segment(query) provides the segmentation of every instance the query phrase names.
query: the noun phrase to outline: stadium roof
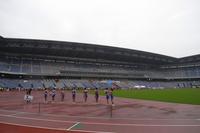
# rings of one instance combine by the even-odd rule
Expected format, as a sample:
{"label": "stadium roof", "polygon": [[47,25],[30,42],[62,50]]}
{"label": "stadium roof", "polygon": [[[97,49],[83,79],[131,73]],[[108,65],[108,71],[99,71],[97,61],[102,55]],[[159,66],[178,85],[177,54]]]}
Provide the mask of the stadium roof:
{"label": "stadium roof", "polygon": [[51,56],[64,57],[81,58],[88,59],[105,60],[118,61],[136,63],[145,63],[157,65],[161,65],[175,63],[179,62],[181,63],[199,61],[200,59],[200,55],[190,56],[191,57],[178,58],[147,52],[116,47],[104,46],[94,44],[90,44],[74,42],[53,41],[47,40],[24,39],[9,38],[5,38],[1,37],[0,40],[0,52],[3,53],[29,54],[34,55],[40,55]]}

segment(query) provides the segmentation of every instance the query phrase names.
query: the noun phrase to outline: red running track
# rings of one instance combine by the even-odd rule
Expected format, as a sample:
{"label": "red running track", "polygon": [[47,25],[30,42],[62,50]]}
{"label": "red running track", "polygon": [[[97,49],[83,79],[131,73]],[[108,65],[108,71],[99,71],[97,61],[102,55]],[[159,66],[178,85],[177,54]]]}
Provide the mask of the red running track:
{"label": "red running track", "polygon": [[[99,104],[94,104],[93,97],[91,95],[89,100],[88,98],[88,103],[82,103],[81,101],[82,95],[79,96],[79,101],[73,105],[68,98],[65,104],[61,103],[44,104],[42,108],[40,113],[38,113],[38,108],[36,108],[37,104],[33,104],[27,105],[23,103],[20,99],[24,94],[20,92],[11,92],[7,93],[1,94],[0,101],[0,133],[13,133],[13,131],[19,133],[34,132],[49,133],[54,132],[58,133],[69,132],[95,132],[105,132],[128,133],[157,133],[155,132],[164,133],[200,133],[200,105],[193,105],[179,104],[159,102],[152,101],[138,100],[127,99],[121,98],[115,98],[115,106],[113,112],[113,116],[114,117],[110,118],[108,105],[105,104],[105,100],[102,98]],[[41,92],[34,92],[33,94],[37,99],[38,101],[42,102]],[[13,96],[13,99],[7,99],[6,96]]]}

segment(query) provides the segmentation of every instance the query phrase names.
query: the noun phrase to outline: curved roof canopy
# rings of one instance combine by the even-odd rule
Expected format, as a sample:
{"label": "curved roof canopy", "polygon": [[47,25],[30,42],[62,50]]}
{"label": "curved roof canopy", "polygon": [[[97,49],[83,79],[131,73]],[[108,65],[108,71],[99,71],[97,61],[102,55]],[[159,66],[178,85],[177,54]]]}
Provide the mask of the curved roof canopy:
{"label": "curved roof canopy", "polygon": [[95,44],[91,44],[72,42],[55,41],[43,40],[27,39],[5,38],[1,37],[0,40],[0,53],[4,53],[29,54],[36,55],[41,55],[52,56],[63,57],[82,58],[87,59],[106,60],[117,61],[135,63],[142,63],[147,64],[145,63],[156,65],[161,65],[175,63],[180,62],[185,63],[183,62],[188,62],[200,60],[200,55],[192,56],[191,57],[177,58],[172,57],[153,53],[141,51],[122,48],[106,46],[97,45]]}

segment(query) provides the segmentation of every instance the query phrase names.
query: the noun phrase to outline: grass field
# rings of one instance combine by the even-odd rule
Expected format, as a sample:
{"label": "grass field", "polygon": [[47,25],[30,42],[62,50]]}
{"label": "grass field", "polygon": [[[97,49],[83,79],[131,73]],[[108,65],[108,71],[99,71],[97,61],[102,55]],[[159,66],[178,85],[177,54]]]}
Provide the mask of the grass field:
{"label": "grass field", "polygon": [[[188,88],[184,88],[186,89],[172,89],[154,90],[150,89],[136,90],[115,90],[114,92],[114,96],[117,97],[131,98],[136,99],[140,99],[151,100],[160,101],[169,102],[178,103],[193,104],[200,105],[200,89]],[[101,91],[100,94],[103,95],[104,95],[103,91]]]}

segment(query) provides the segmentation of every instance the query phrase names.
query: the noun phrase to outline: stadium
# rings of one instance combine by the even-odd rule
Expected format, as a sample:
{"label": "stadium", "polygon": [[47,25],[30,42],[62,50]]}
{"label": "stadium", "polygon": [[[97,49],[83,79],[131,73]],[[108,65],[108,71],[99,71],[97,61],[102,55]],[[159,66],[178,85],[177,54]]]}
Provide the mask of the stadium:
{"label": "stadium", "polygon": [[106,88],[111,87],[124,89],[135,88],[175,88],[200,87],[200,55],[196,55],[182,58],[176,58],[168,56],[146,52],[128,49],[113,47],[71,42],[52,41],[44,40],[18,39],[12,38],[5,38],[1,37],[0,44],[0,55],[1,53],[0,68],[1,79],[0,86],[2,88],[57,88],[70,88],[74,87],[81,88]]}
{"label": "stadium", "polygon": [[0,133],[200,133],[200,24],[200,1],[195,0],[107,0],[13,0],[0,0],[0,114]]}
{"label": "stadium", "polygon": [[[177,58],[164,55],[141,51],[122,48],[83,43],[30,39],[8,38],[0,37],[0,87],[2,91],[0,94],[0,132],[4,133],[16,131],[20,133],[28,132],[55,133],[72,133],[93,133],[102,132],[107,133],[114,132],[118,133],[121,132],[132,133],[133,131],[137,133],[170,132],[175,133],[184,133],[188,132],[197,133],[200,131],[199,119],[200,103],[199,97],[200,77],[200,55]],[[104,91],[108,88],[114,91],[114,103],[111,99],[111,104],[106,101]],[[34,98],[29,101],[25,98],[28,90],[33,90],[32,95]],[[96,90],[100,90],[100,102],[94,100],[94,90],[96,95]],[[83,93],[85,88],[89,90],[88,100],[83,101]],[[77,90],[76,101],[71,99],[71,93],[74,89]],[[56,97],[51,100],[52,90],[57,91]],[[49,90],[49,95],[47,94],[44,102],[44,96]],[[59,93],[64,96],[61,100]]]}

